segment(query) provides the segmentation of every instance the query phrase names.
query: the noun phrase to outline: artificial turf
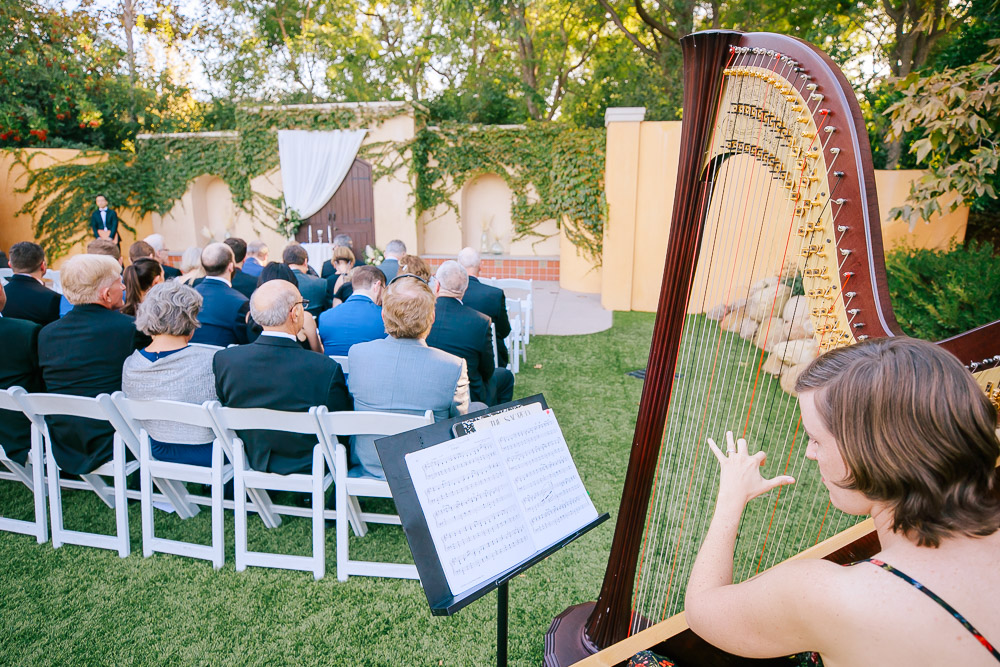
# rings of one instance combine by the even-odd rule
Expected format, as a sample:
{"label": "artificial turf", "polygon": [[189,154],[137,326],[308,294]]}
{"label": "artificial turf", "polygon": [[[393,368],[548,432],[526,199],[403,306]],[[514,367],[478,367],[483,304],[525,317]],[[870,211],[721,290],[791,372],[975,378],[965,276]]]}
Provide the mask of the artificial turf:
{"label": "artificial turf", "polygon": [[[131,556],[123,560],[111,551],[68,545],[56,550],[27,536],[0,532],[0,664],[162,664],[490,665],[495,662],[496,598],[490,594],[451,617],[432,617],[418,582],[362,577],[339,583],[335,576],[335,538],[333,528],[327,530],[327,577],[317,583],[309,573],[256,568],[236,573],[233,562],[233,517],[226,513],[227,563],[217,572],[205,561],[160,554],[142,558],[138,503],[130,503]],[[516,382],[515,397],[542,393],[557,416],[583,480],[599,512],[609,511],[613,519],[510,582],[509,663],[538,665],[542,660],[544,634],[554,616],[570,605],[595,599],[605,570],[642,384],[625,373],[646,366],[653,321],[652,314],[616,312],[611,330],[587,336],[534,336]],[[307,554],[310,547],[309,520],[286,517],[281,527],[269,531],[252,515],[249,547]],[[400,527],[372,525],[366,538],[351,538],[351,557],[403,561],[409,555]],[[69,491],[64,494],[68,527],[113,531],[113,513],[91,493]],[[210,534],[209,511],[185,521],[157,512],[157,535],[207,542]],[[0,513],[20,519],[30,516],[30,495],[22,486],[0,481]]]}

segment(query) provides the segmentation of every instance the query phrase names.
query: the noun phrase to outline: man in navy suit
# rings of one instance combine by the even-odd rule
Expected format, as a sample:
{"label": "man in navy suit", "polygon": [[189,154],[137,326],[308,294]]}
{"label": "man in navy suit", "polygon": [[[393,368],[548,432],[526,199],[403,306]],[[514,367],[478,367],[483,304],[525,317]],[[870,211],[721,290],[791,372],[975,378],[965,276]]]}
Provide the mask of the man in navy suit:
{"label": "man in navy suit", "polygon": [[407,252],[406,245],[400,240],[396,239],[387,243],[384,253],[384,261],[378,266],[384,274],[387,281],[392,281],[398,273],[399,269],[399,261]]}
{"label": "man in navy suit", "polygon": [[344,303],[321,314],[318,331],[326,354],[345,356],[354,344],[384,338],[386,334],[382,316],[381,297],[386,284],[386,278],[379,267],[367,265],[353,269],[352,277],[353,293]]}
{"label": "man in navy suit", "polygon": [[513,395],[514,377],[508,369],[495,367],[489,317],[463,304],[461,300],[467,288],[469,275],[455,260],[448,260],[440,266],[435,276],[436,298],[434,323],[426,343],[466,360],[472,400],[492,406],[510,401]]}
{"label": "man in navy suit", "polygon": [[224,242],[234,252],[235,268],[231,279],[232,287],[241,293],[249,299],[257,286],[257,277],[246,273],[243,269],[247,254],[247,244],[243,239],[235,237],[226,238]]}
{"label": "man in navy suit", "polygon": [[[239,408],[265,408],[306,413],[313,406],[324,405],[331,411],[351,410],[354,406],[340,365],[329,357],[302,348],[296,338],[304,319],[303,298],[292,283],[282,280],[274,280],[263,284],[254,294],[251,304],[252,318],[264,328],[260,337],[252,344],[219,351],[213,361],[217,394],[223,406]],[[311,471],[315,437],[278,431],[251,431],[238,433],[246,446],[250,465],[255,470],[287,474]],[[253,377],[268,378],[267,382],[250,382]]]}
{"label": "man in navy suit", "polygon": [[308,261],[309,257],[307,252],[299,243],[291,243],[283,249],[282,260],[294,273],[298,281],[298,287],[301,294],[309,303],[307,311],[316,318],[331,305],[327,293],[327,281],[308,273]]}
{"label": "man in navy suit", "polygon": [[267,245],[258,239],[252,241],[247,244],[247,255],[242,268],[243,272],[254,278],[258,278],[263,268],[268,262],[269,249]]}
{"label": "man in navy suit", "polygon": [[28,320],[43,325],[59,320],[61,295],[44,286],[43,277],[47,269],[44,250],[37,244],[30,242],[19,242],[11,247],[9,261],[13,273],[6,288],[7,301],[3,311],[4,317]]}
{"label": "man in navy suit", "polygon": [[95,202],[97,206],[97,210],[92,213],[90,220],[91,227],[95,238],[100,238],[109,239],[120,245],[120,238],[118,232],[118,217],[115,211],[109,208],[107,198],[103,195],[98,195]]}
{"label": "man in navy suit", "polygon": [[232,287],[231,278],[235,269],[235,261],[232,249],[224,243],[211,243],[202,251],[201,261],[207,277],[194,288],[203,296],[203,306],[198,318],[200,326],[195,332],[191,342],[225,347],[231,344],[244,344],[248,342],[247,319],[249,304],[248,298]]}
{"label": "man in navy suit", "polygon": [[481,260],[479,253],[471,247],[462,248],[456,261],[464,267],[469,276],[469,284],[461,303],[489,316],[495,325],[498,363],[499,367],[507,367],[509,360],[508,349],[502,342],[512,332],[506,307],[506,297],[501,289],[480,283],[478,276],[480,272]]}
{"label": "man in navy suit", "polygon": [[[123,304],[124,287],[118,262],[111,257],[95,255],[78,255],[63,264],[61,274],[64,291],[74,308],[61,319],[44,327],[38,337],[39,362],[47,392],[80,396],[95,397],[103,393],[111,394],[121,389],[123,363],[133,351],[148,344],[150,339],[136,330],[133,318],[117,311]],[[107,421],[53,415],[46,419],[52,439],[54,454],[60,469],[72,474],[86,474],[112,458],[114,429]]]}
{"label": "man in navy suit", "polygon": [[[3,343],[4,354],[0,355],[0,391],[17,385],[29,392],[45,391],[39,366],[37,344],[41,326],[30,321],[0,317],[0,339]],[[0,445],[9,459],[24,465],[30,448],[30,422],[22,413],[5,410],[0,410]],[[0,311],[4,308],[6,301],[5,290],[0,282]]]}

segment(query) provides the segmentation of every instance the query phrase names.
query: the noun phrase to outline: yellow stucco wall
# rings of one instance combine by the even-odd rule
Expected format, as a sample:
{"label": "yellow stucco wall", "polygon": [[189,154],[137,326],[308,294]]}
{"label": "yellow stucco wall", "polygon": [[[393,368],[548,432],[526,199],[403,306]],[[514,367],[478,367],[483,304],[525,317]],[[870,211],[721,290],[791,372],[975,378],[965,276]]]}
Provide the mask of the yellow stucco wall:
{"label": "yellow stucco wall", "polygon": [[[605,181],[609,213],[604,235],[603,275],[614,280],[603,280],[600,287],[602,305],[607,309],[650,311],[656,310],[662,278],[678,163],[681,122],[613,122],[608,125]],[[943,218],[935,216],[930,223],[920,222],[911,231],[906,223],[894,221],[883,222],[883,243],[887,250],[902,244],[924,248],[946,248],[951,242],[963,240],[969,209],[963,208]],[[879,210],[885,219],[890,208],[902,205],[908,195],[910,183],[921,175],[921,171],[875,171]],[[691,301],[704,302],[718,300],[706,286],[695,285]],[[714,260],[749,265],[753,263],[740,262],[741,252],[735,244],[726,256]],[[761,276],[747,275],[736,281],[750,283]]]}
{"label": "yellow stucco wall", "polygon": [[[27,172],[18,162],[18,152],[3,150],[0,154],[0,247],[6,251],[17,242],[35,239],[33,221],[29,216],[16,213],[32,198],[33,194],[16,192],[27,184]],[[129,247],[135,238],[141,238],[153,233],[152,221],[149,217],[138,219],[133,211],[126,209],[117,209],[111,201],[111,205],[118,212],[120,219],[132,225],[136,230],[135,234],[120,226],[122,252],[127,254]],[[40,168],[63,162],[72,162],[78,159],[79,151],[66,149],[46,149],[35,151],[23,151],[33,168]],[[81,253],[92,237],[89,231],[89,217],[96,206],[80,212],[81,240],[69,254]],[[68,255],[51,263],[51,268],[58,269]]]}

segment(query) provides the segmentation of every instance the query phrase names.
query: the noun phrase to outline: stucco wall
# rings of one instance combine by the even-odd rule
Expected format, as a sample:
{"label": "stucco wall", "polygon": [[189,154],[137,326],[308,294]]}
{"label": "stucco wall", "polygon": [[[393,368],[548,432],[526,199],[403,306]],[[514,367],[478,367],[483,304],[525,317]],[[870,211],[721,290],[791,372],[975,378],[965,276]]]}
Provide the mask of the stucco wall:
{"label": "stucco wall", "polygon": [[[604,235],[603,276],[615,279],[602,281],[600,288],[603,307],[615,310],[656,311],[662,278],[679,154],[681,122],[613,122],[608,125],[605,179],[609,213]],[[946,248],[952,241],[963,241],[969,209],[963,208],[947,216],[932,218],[930,224],[919,222],[912,231],[905,222],[882,222],[884,247],[888,250],[903,244],[924,248]],[[921,175],[921,171],[875,171],[880,213],[885,221],[889,209],[903,204],[908,194],[910,183]],[[733,246],[729,257],[716,257],[714,261],[735,262],[742,256],[739,246]],[[695,286],[693,300],[702,301],[704,286]],[[746,275],[736,282],[752,282],[756,276]],[[714,296],[709,294],[706,299],[711,302]]]}

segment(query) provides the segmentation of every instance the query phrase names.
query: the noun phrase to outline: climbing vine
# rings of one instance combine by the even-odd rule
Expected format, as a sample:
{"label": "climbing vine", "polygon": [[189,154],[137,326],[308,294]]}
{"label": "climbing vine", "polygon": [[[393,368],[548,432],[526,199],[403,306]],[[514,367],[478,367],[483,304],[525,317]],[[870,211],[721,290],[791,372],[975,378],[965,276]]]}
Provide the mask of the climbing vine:
{"label": "climbing vine", "polygon": [[[21,191],[34,194],[20,211],[36,220],[36,237],[45,244],[53,259],[64,254],[87,233],[86,220],[96,194],[104,193],[117,209],[132,209],[139,218],[151,213],[167,214],[196,178],[206,174],[220,177],[229,187],[235,204],[259,221],[290,237],[302,220],[284,207],[282,199],[266,197],[252,190],[252,180],[279,165],[276,129],[324,130],[374,126],[409,110],[405,107],[306,106],[245,108],[237,114],[234,131],[201,136],[153,136],[138,140],[135,150],[85,152],[68,161],[44,167],[32,164],[38,153],[22,152],[18,159],[29,175]],[[512,214],[517,239],[538,234],[537,225],[552,218],[562,225],[571,241],[599,263],[606,207],[603,190],[604,130],[582,129],[551,123],[524,127],[451,125],[427,128],[418,109],[416,135],[408,141],[365,143],[358,155],[373,165],[373,181],[408,167],[414,190],[413,208],[417,215],[444,207],[458,210],[453,198],[467,182],[484,173],[497,174],[507,182],[514,194]]]}

